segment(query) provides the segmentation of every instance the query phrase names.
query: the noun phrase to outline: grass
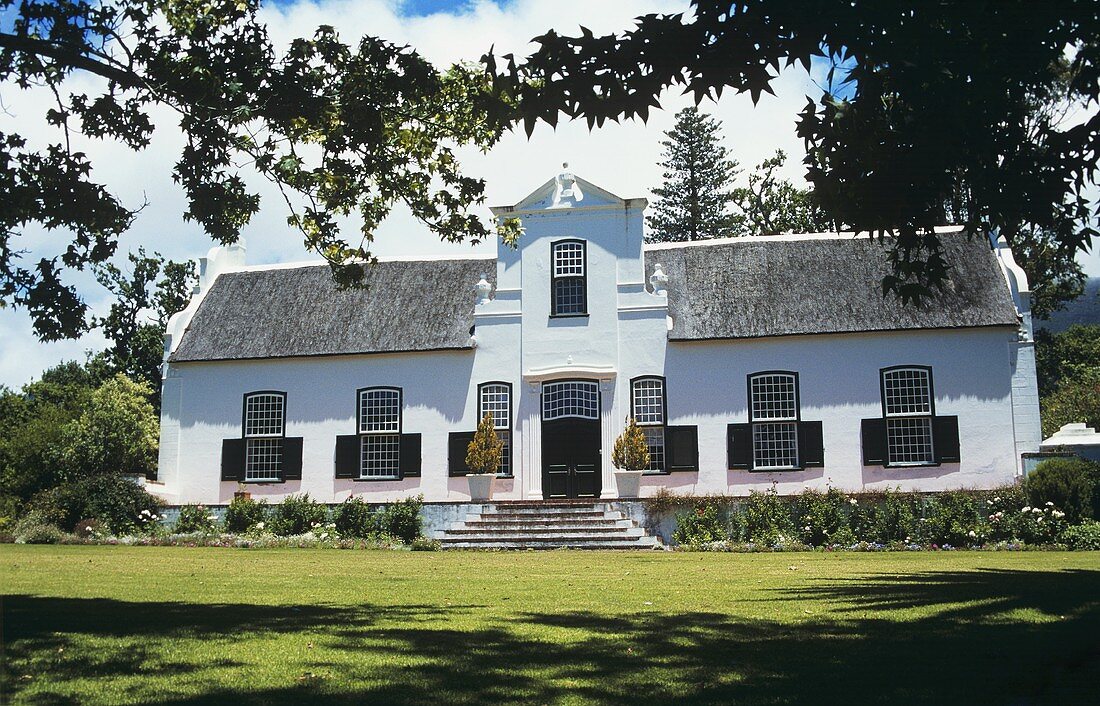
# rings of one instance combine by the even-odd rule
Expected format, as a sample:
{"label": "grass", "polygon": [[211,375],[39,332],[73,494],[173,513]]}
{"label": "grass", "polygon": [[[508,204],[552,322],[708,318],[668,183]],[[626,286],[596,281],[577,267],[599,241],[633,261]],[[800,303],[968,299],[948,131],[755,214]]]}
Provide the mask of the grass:
{"label": "grass", "polygon": [[4,701],[22,704],[292,704],[315,701],[331,704],[666,703],[1086,703],[1095,698],[1095,679],[1100,670],[1100,553],[708,554],[676,553],[412,553],[377,551],[196,549],[191,547],[1,546],[0,571],[3,581]]}

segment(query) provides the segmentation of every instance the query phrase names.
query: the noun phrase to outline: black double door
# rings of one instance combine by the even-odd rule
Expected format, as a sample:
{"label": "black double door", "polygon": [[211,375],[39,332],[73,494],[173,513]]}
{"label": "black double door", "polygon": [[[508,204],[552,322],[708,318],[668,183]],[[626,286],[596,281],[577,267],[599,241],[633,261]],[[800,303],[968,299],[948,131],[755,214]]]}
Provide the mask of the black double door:
{"label": "black double door", "polygon": [[543,492],[546,499],[599,497],[602,489],[601,465],[601,431],[599,419],[563,418],[542,422],[542,438]]}

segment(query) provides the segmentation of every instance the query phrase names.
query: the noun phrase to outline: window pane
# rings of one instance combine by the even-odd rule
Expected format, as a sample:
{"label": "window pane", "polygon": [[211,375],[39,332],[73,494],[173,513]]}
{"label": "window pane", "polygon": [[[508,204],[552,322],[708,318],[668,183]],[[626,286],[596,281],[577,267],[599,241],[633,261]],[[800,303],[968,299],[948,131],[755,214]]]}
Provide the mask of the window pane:
{"label": "window pane", "polygon": [[282,452],[282,439],[277,438],[246,439],[245,480],[252,481],[261,481],[265,480],[276,481],[280,480],[280,476]]}
{"label": "window pane", "polygon": [[925,417],[919,418],[903,418],[887,419],[888,463],[892,465],[921,464],[934,463],[931,418]]}
{"label": "window pane", "polygon": [[265,436],[281,436],[283,432],[284,416],[284,396],[275,394],[257,394],[246,397],[245,404],[245,424],[244,437]]}
{"label": "window pane", "polygon": [[931,414],[931,395],[929,374],[927,370],[917,369],[902,369],[885,372],[883,377],[886,415]]}
{"label": "window pane", "polygon": [[598,419],[599,413],[599,401],[598,384],[594,382],[581,381],[560,382],[544,383],[543,390],[543,420],[550,420],[566,417],[577,417],[591,419]]}
{"label": "window pane", "polygon": [[567,314],[586,314],[586,302],[585,283],[583,278],[572,277],[570,278],[555,279],[553,285],[554,298],[553,307],[553,313],[558,315]]}
{"label": "window pane", "polygon": [[510,389],[508,385],[500,384],[489,384],[481,387],[480,392],[480,404],[479,421],[487,412],[493,416],[494,428],[500,430],[510,429]]}
{"label": "window pane", "polygon": [[753,468],[796,468],[798,463],[797,424],[792,422],[774,422],[770,423],[756,423],[752,424],[753,438]]}
{"label": "window pane", "polygon": [[370,434],[361,437],[361,476],[365,478],[390,477],[397,477],[399,473],[399,462],[400,434]]}
{"label": "window pane", "polygon": [[582,243],[576,242],[557,243],[553,246],[554,260],[553,277],[585,276],[584,247]]}
{"label": "window pane", "polygon": [[797,406],[795,376],[787,374],[767,374],[754,376],[750,379],[751,399],[751,417],[753,421],[774,419],[779,420],[797,420]]}
{"label": "window pane", "polygon": [[360,397],[360,433],[379,432],[396,432],[400,430],[400,391],[387,389],[372,389],[362,391]]}
{"label": "window pane", "polygon": [[645,436],[650,458],[650,463],[647,470],[654,471],[665,471],[665,436],[663,427],[656,428],[647,428],[643,429]]}
{"label": "window pane", "polygon": [[641,425],[654,424],[664,424],[664,382],[659,379],[642,379],[634,382],[633,393],[633,416],[637,424]]}

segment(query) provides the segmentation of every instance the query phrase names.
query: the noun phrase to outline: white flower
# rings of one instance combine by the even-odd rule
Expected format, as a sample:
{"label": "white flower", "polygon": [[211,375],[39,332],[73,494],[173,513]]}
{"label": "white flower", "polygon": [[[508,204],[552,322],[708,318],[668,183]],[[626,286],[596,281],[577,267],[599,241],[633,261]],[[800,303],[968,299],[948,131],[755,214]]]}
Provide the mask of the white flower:
{"label": "white flower", "polygon": [[993,501],[994,502],[998,502],[998,504],[1001,500],[1001,498],[999,497],[995,497]]}
{"label": "white flower", "polygon": [[261,530],[265,529],[265,524],[262,520],[255,525],[256,529]]}
{"label": "white flower", "polygon": [[971,530],[968,534],[969,537],[974,538],[977,536],[975,531]]}
{"label": "white flower", "polygon": [[1025,514],[1031,511],[1031,507],[1029,506],[1025,506],[1025,507],[1021,509],[1021,513],[1025,513]]}
{"label": "white flower", "polygon": [[849,503],[853,505],[859,504],[858,503],[857,499],[853,497],[849,499]]}
{"label": "white flower", "polygon": [[805,532],[806,531],[810,531],[812,526],[808,525],[804,527]]}
{"label": "white flower", "polygon": [[1063,518],[1065,515],[1065,513],[1057,510],[1053,510],[1052,513],[1053,517],[1058,518]]}
{"label": "white flower", "polygon": [[906,541],[907,543],[911,541],[911,539],[908,535],[905,539],[905,543]]}
{"label": "white flower", "polygon": [[1040,515],[1043,511],[1043,510],[1037,507],[1035,508],[1033,508],[1032,511],[1034,513],[1040,513]]}
{"label": "white flower", "polygon": [[1045,504],[1046,506],[1053,507],[1054,505],[1055,504],[1051,501],[1047,501]]}

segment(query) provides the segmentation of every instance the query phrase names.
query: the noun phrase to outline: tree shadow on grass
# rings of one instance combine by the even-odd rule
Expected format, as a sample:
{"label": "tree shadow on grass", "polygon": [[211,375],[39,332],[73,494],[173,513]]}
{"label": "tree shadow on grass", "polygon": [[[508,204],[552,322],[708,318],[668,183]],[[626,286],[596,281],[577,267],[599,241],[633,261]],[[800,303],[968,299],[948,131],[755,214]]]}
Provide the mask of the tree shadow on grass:
{"label": "tree shadow on grass", "polygon": [[[580,612],[490,612],[486,606],[287,606],[148,603],[14,596],[4,599],[4,638],[11,663],[40,663],[50,687],[28,690],[16,680],[10,683],[13,695],[33,704],[72,703],[66,681],[107,680],[156,669],[156,674],[190,680],[186,697],[171,690],[137,699],[179,706],[206,704],[291,704],[321,701],[331,704],[413,703],[469,704],[581,702],[650,704],[759,703],[1083,703],[1095,698],[1093,681],[1100,665],[1100,572],[969,571],[823,580],[794,588],[775,589],[775,596],[761,603],[761,617],[733,618],[716,605],[713,611],[596,614]],[[273,640],[309,635],[318,642],[316,651],[286,653],[287,686],[235,684],[227,675],[249,673],[259,667],[247,654],[228,660],[171,661],[163,645],[180,640],[220,641],[259,637]],[[74,655],[50,662],[58,647],[80,636],[104,637],[145,647],[115,650],[104,656]],[[805,605],[804,619],[768,620],[772,600]]]}

